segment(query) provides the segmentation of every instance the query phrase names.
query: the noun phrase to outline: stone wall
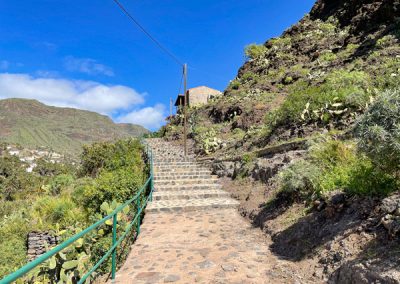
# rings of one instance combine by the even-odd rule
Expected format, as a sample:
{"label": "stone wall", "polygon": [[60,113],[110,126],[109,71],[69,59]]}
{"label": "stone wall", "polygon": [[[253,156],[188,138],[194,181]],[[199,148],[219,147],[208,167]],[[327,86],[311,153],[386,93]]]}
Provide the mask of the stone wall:
{"label": "stone wall", "polygon": [[46,252],[49,249],[55,246],[59,243],[60,240],[58,236],[54,236],[54,234],[50,232],[30,232],[28,235],[27,240],[27,244],[28,260],[31,261],[35,259],[39,256]]}

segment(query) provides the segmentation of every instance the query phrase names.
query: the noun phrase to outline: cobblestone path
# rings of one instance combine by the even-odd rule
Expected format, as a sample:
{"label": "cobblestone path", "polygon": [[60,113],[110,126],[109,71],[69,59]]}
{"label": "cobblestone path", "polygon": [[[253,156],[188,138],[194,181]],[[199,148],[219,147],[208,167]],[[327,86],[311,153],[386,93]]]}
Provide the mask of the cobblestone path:
{"label": "cobblestone path", "polygon": [[237,211],[238,202],[232,199],[222,189],[210,172],[196,163],[193,158],[183,158],[180,150],[163,141],[152,139],[150,143],[154,149],[155,187],[154,200],[148,205],[139,237],[133,246],[127,260],[117,273],[115,283],[277,283],[295,283],[286,274],[281,265],[277,265],[279,261],[275,257],[271,257],[265,237],[259,229],[254,228],[241,217]]}

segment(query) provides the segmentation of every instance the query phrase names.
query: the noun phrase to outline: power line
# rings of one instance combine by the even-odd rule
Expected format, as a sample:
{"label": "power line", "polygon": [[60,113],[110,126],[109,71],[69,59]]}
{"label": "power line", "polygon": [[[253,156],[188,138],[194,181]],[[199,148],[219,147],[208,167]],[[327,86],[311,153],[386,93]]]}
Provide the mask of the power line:
{"label": "power line", "polygon": [[184,65],[176,56],[165,47],[155,38],[132,16],[124,7],[118,0],[113,0],[127,17],[133,21],[142,31],[144,33],[163,51],[168,55],[178,64],[182,66]]}

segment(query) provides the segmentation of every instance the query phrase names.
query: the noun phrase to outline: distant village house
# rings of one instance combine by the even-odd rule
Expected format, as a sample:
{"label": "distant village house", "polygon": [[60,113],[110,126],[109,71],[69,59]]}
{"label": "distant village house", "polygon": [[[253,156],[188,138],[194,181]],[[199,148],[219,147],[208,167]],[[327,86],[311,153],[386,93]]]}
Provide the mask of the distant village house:
{"label": "distant village house", "polygon": [[[188,104],[188,106],[198,106],[206,104],[210,101],[209,100],[222,94],[220,91],[204,86],[201,86],[193,88],[187,90]],[[185,98],[184,94],[179,94],[175,102],[175,106],[177,107],[177,112],[179,112],[183,107],[185,103]]]}

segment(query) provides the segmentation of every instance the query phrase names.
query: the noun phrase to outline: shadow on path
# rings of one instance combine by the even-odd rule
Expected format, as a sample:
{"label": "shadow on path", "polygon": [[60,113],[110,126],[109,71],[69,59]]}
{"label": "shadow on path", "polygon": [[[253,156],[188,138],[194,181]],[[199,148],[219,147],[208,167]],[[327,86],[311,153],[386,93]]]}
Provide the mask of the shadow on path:
{"label": "shadow on path", "polygon": [[378,232],[378,237],[372,240],[365,246],[360,254],[353,260],[342,263],[338,269],[330,276],[328,283],[394,283],[398,283],[400,267],[400,260],[399,256],[400,252],[400,239],[389,240],[387,233],[383,228],[382,232]]}
{"label": "shadow on path", "polygon": [[332,240],[337,236],[342,234],[348,230],[353,231],[358,228],[368,215],[362,208],[372,208],[374,201],[370,200],[353,200],[346,204],[338,211],[333,212],[328,208],[320,212],[314,212],[302,218],[296,223],[272,237],[273,244],[269,247],[273,253],[284,259],[295,261],[299,261],[314,254],[318,248]]}

